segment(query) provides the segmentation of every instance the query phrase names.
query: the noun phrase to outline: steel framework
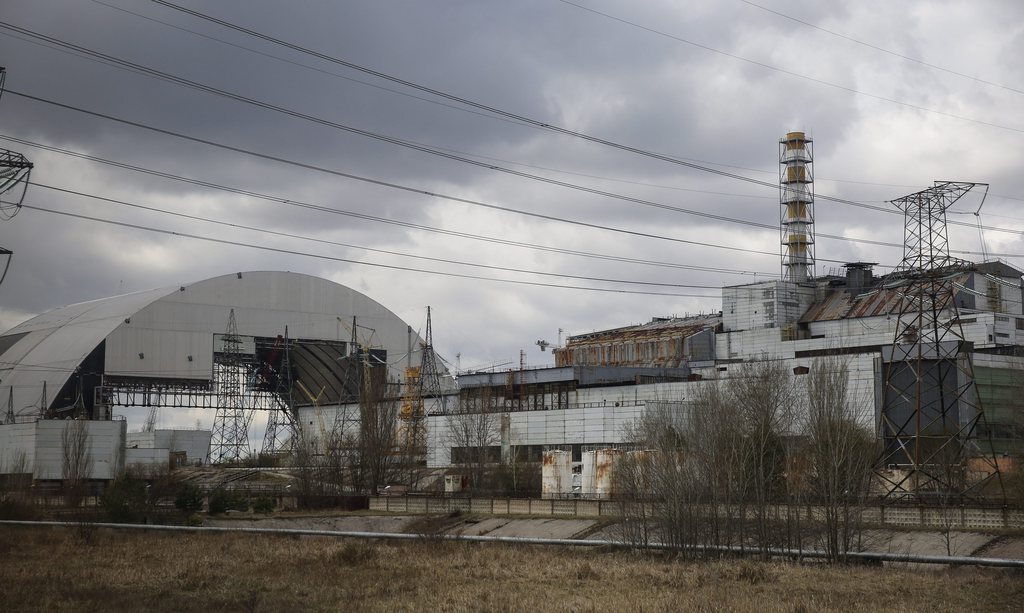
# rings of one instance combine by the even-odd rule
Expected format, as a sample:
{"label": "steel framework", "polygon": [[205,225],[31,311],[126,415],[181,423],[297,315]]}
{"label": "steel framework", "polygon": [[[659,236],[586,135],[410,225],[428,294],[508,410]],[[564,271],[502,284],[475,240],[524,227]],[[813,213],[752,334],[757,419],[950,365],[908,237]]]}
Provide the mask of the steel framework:
{"label": "steel framework", "polygon": [[441,390],[441,374],[432,339],[431,309],[428,305],[424,341],[422,345],[420,366],[406,369],[406,389],[400,414],[403,421],[403,438],[406,457],[412,465],[425,464],[427,447],[426,438],[426,404],[429,400],[435,405],[430,413],[446,413],[446,399]]}
{"label": "steel framework", "polygon": [[[7,220],[15,216],[20,209],[25,196],[33,164],[21,154],[5,149],[0,149],[0,219]],[[13,254],[10,249],[0,248],[0,258],[4,258],[3,269],[0,273],[0,284],[2,284],[8,272]],[[0,97],[2,97],[6,75],[5,67],[0,67]]]}
{"label": "steel framework", "polygon": [[248,429],[255,411],[245,406],[246,396],[243,392],[242,373],[245,367],[244,360],[239,351],[241,342],[238,334],[234,309],[231,309],[226,331],[223,336],[220,359],[214,362],[217,397],[217,409],[213,425],[211,443],[208,459],[209,463],[236,462],[246,457],[249,452]]}
{"label": "steel framework", "polygon": [[281,365],[268,364],[263,366],[271,371],[262,379],[271,381],[271,388],[258,393],[255,398],[256,408],[269,408],[267,425],[262,448],[263,454],[278,454],[291,452],[297,440],[296,423],[292,393],[293,381],[290,357],[291,345],[286,327],[284,337],[275,342],[275,349],[282,352]]}
{"label": "steel framework", "polygon": [[783,280],[801,283],[808,281],[814,274],[815,259],[814,246],[814,195],[813,172],[813,141],[802,132],[791,132],[779,141],[780,184],[780,203],[781,213],[780,224]]}
{"label": "steel framework", "polygon": [[995,479],[999,484],[999,496],[1002,492],[998,466],[990,445],[985,450],[978,444],[979,433],[989,433],[975,383],[972,360],[973,346],[965,338],[954,294],[957,281],[972,270],[973,264],[950,256],[945,211],[978,184],[961,182],[938,182],[932,187],[892,201],[905,215],[904,259],[890,277],[889,290],[898,292],[901,298],[893,344],[882,348],[882,387],[879,426],[884,448],[877,468],[886,498],[911,498],[923,502],[960,502],[989,495],[988,486]]}

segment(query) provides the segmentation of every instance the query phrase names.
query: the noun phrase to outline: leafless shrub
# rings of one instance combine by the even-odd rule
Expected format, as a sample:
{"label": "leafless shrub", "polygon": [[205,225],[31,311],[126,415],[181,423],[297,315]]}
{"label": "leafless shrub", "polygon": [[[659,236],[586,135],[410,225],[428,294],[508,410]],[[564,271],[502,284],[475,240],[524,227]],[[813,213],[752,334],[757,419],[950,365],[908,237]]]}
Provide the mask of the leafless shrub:
{"label": "leafless shrub", "polygon": [[348,541],[341,546],[332,556],[332,561],[338,565],[349,566],[362,566],[371,564],[376,561],[378,550],[374,545],[368,543],[356,541]]}

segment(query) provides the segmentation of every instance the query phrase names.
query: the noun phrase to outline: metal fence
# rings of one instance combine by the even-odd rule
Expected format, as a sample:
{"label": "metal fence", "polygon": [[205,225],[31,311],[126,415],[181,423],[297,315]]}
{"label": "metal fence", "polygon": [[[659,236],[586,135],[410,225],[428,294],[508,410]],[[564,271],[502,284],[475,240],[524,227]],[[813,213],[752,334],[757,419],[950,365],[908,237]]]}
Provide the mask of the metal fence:
{"label": "metal fence", "polygon": [[[608,500],[559,499],[474,498],[468,497],[384,496],[369,497],[369,511],[418,514],[462,512],[486,515],[522,515],[564,517],[616,517],[621,515],[622,503]],[[986,530],[997,529],[1024,529],[1024,509],[963,507],[940,508],[913,506],[869,506],[862,509],[861,518],[864,523],[883,526],[941,528]],[[824,507],[801,506],[788,509],[781,507],[774,510],[777,517],[799,514],[802,520],[816,521],[824,515]],[[712,508],[701,509],[710,514]]]}

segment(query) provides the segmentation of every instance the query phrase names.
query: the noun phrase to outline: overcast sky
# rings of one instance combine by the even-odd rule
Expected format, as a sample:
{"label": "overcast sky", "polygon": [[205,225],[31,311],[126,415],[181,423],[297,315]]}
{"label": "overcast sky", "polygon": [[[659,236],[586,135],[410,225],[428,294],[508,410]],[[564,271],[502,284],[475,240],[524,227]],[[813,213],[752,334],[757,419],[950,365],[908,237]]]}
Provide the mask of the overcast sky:
{"label": "overcast sky", "polygon": [[[208,242],[27,209],[0,225],[0,244],[16,254],[0,293],[2,328],[61,305],[245,270],[291,270],[322,276],[364,292],[422,330],[427,304],[433,306],[435,345],[447,360],[467,368],[518,361],[521,348],[532,366],[553,361],[534,341],[641,322],[660,316],[720,310],[719,287],[779,275],[779,231],[710,219],[550,184],[414,150],[130,71],[0,27],[0,63],[7,67],[7,92],[0,101],[0,135],[286,200],[469,235],[465,237],[304,208],[132,171],[6,140],[0,146],[26,154],[36,165],[24,204],[143,226],[349,260],[339,261]],[[758,0],[762,8],[737,0],[613,2],[606,0],[439,1],[295,2],[178,0],[181,5],[340,60],[531,119],[772,183],[778,180],[778,139],[792,129],[813,135],[817,193],[879,206],[940,179],[991,183],[981,216],[984,225],[1024,230],[1022,159],[1024,155],[1024,4],[1017,2],[823,2]],[[277,45],[152,2],[121,0],[3,0],[0,21],[57,40],[336,124],[364,130],[521,172],[638,199],[778,227],[779,191],[543,130]],[[820,200],[816,205],[817,233],[901,244],[903,220],[897,215]],[[501,211],[368,183],[199,143],[32,100],[27,95],[302,164],[492,205],[650,235],[640,236]],[[818,237],[819,274],[848,260],[898,264],[901,248]],[[56,191],[42,185],[297,236],[293,238],[216,225]],[[554,285],[674,294],[663,296],[524,285],[373,267],[369,263]],[[1021,234],[986,231],[984,249],[1024,263]],[[409,256],[576,276],[667,284],[635,285],[504,271],[418,259]],[[982,251],[977,228],[954,226],[950,233],[954,249]],[[630,263],[476,240],[472,236],[637,260]],[[967,198],[950,219],[974,224],[978,200]]]}

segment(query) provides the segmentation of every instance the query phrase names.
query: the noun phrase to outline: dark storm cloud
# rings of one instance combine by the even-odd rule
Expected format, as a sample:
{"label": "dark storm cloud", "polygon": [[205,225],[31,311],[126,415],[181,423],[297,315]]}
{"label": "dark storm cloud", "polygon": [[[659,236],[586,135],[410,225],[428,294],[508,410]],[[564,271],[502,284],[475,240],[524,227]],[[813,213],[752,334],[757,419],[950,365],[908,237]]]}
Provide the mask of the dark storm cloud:
{"label": "dark storm cloud", "polygon": [[[489,105],[626,144],[685,158],[730,165],[727,170],[773,183],[777,180],[777,139],[790,128],[814,134],[817,177],[865,182],[819,181],[818,193],[881,202],[944,178],[992,182],[986,212],[1013,217],[1017,201],[994,196],[1024,196],[1020,170],[1020,133],[950,118],[788,75],[661,36],[552,0],[505,2],[196,2],[181,4],[334,56]],[[675,206],[768,224],[778,223],[777,192],[520,125],[412,98],[431,96],[287,50],[148,2],[102,1],[228,42],[216,42],[93,2],[11,0],[5,4],[2,20],[110,55],[324,119],[428,145],[513,169]],[[647,297],[479,282],[384,270],[146,233],[27,210],[0,227],[0,244],[15,250],[14,264],[2,290],[5,322],[61,304],[248,269],[287,269],[325,276],[363,291],[420,327],[426,303],[433,305],[439,346],[449,359],[462,352],[464,366],[518,359],[519,348],[530,348],[530,363],[551,358],[532,347],[536,339],[643,321],[651,316],[719,309],[715,290],[646,288],[695,296]],[[412,151],[104,65],[3,34],[0,49],[12,89],[210,140],[314,165],[499,205],[668,237],[778,252],[778,232],[672,212],[553,186]],[[233,153],[7,96],[0,103],[0,132],[180,175],[303,202],[490,237],[666,262],[776,273],[779,258],[634,236],[525,217],[385,188]],[[815,30],[737,1],[613,3],[587,0],[587,6],[690,41],[862,92],[1016,128],[1021,94],[914,64]],[[714,286],[750,281],[752,276],[632,265],[494,245],[302,209],[102,166],[0,142],[37,160],[36,181],[189,214],[353,245],[440,258],[596,277]],[[1011,87],[1024,87],[1017,64],[1024,41],[1008,24],[1019,22],[1022,8],[1011,1],[981,13],[971,4],[765,2],[765,6],[874,44]],[[168,217],[34,188],[27,204],[290,250],[492,277],[578,285],[602,285],[591,281],[532,277],[422,261]],[[900,243],[900,217],[819,200],[818,232]],[[900,250],[821,238],[817,247],[821,260],[870,259],[894,264]],[[988,234],[989,251],[1024,252],[1019,236]],[[951,235],[965,249],[978,249],[977,232],[957,227]],[[231,46],[242,45],[312,67],[297,66]],[[985,223],[1020,228],[1024,220],[991,217]]]}

